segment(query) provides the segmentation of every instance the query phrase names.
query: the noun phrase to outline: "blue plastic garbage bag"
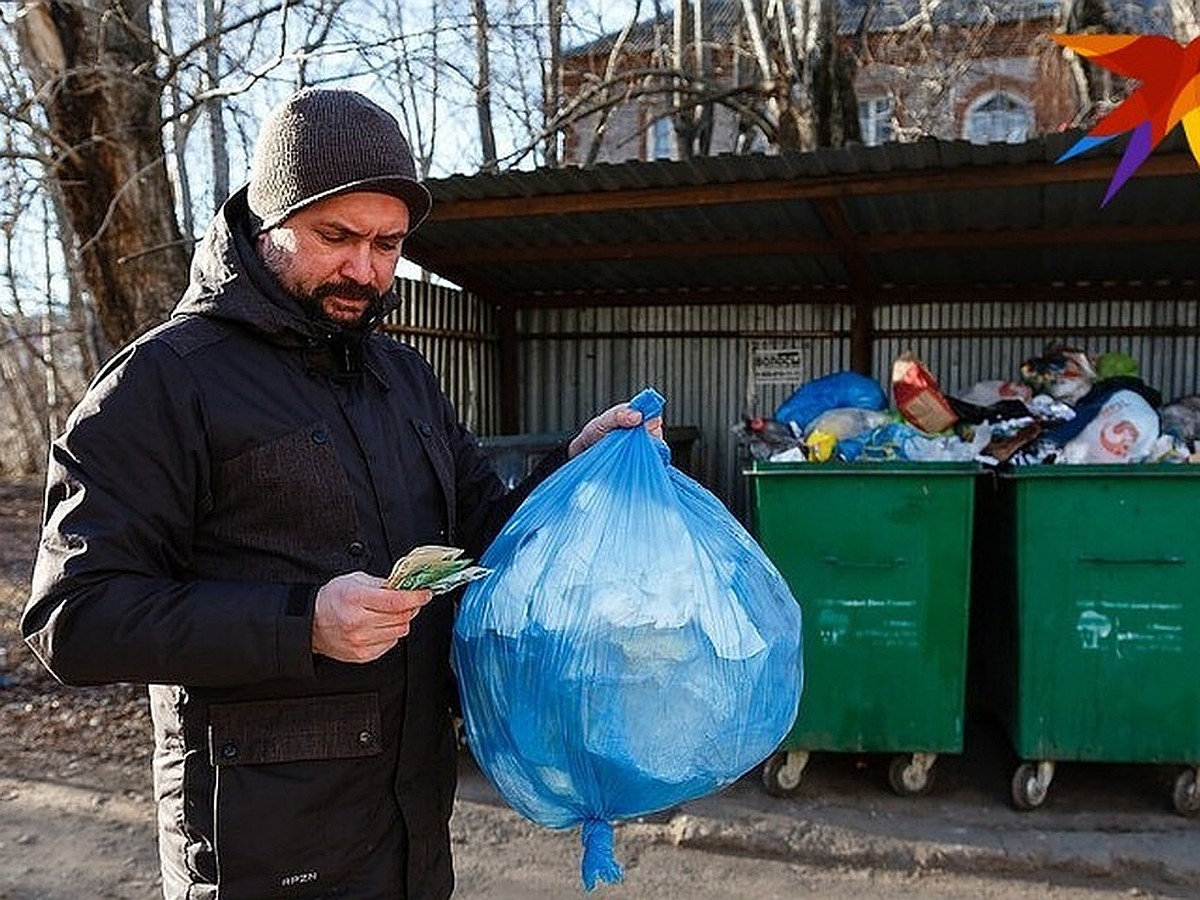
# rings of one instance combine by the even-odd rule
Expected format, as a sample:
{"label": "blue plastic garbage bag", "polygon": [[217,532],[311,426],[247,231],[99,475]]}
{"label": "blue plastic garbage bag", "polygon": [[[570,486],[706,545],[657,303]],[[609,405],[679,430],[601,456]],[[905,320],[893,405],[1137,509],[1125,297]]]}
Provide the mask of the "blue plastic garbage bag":
{"label": "blue plastic garbage bag", "polygon": [[[582,826],[584,886],[620,881],[623,873],[613,854],[613,822],[672,807],[729,785],[773,752],[794,724],[802,684],[800,611],[787,585],[760,547],[710,492],[668,464],[669,449],[641,427],[614,432],[561,468],[530,494],[479,561],[494,573],[467,588],[456,620],[453,649],[463,707],[467,742],[481,768],[512,807],[537,823],[556,828]],[[663,398],[648,388],[630,402],[648,418],[661,414]]]}
{"label": "blue plastic garbage bag", "polygon": [[837,452],[840,458],[848,462],[863,461],[875,461],[908,460],[917,455],[912,452],[913,445],[924,438],[924,433],[905,422],[892,422],[874,428],[848,439],[840,440],[837,445]]}
{"label": "blue plastic garbage bag", "polygon": [[888,408],[888,398],[882,387],[873,379],[852,371],[840,371],[823,376],[803,384],[778,406],[774,416],[775,420],[781,422],[793,422],[802,429],[824,412],[832,409],[851,408],[882,410]]}

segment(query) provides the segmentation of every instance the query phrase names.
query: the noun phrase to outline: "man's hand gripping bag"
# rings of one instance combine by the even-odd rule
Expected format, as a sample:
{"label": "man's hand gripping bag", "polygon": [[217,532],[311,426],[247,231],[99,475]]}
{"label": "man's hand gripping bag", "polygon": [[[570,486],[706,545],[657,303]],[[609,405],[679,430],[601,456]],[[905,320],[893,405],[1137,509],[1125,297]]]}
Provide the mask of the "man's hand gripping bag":
{"label": "man's hand gripping bag", "polygon": [[[623,873],[614,858],[612,821],[645,815],[715,791],[735,781],[773,752],[794,724],[802,685],[800,610],[787,585],[760,547],[712,494],[669,464],[668,447],[640,427],[613,432],[558,470],[529,495],[479,562],[494,574],[468,587],[455,625],[454,651],[469,746],[480,766],[511,806],[535,822],[558,829],[582,824],[584,885],[619,881]],[[647,419],[660,415],[664,398],[647,388],[630,402]]]}

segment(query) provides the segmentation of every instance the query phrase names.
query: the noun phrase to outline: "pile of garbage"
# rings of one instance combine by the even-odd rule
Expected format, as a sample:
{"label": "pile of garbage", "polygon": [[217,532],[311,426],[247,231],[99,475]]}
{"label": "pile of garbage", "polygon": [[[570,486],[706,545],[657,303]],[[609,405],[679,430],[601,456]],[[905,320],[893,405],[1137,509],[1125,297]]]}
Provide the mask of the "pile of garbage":
{"label": "pile of garbage", "polygon": [[751,417],[733,427],[741,444],[753,459],[777,461],[885,461],[889,460],[975,462],[990,466],[1052,464],[1173,463],[1200,462],[1200,394],[1184,396],[1164,404],[1160,392],[1141,380],[1137,361],[1123,352],[1108,352],[1092,360],[1083,349],[1057,347],[1021,364],[1018,379],[979,382],[957,396],[945,394],[924,364],[911,353],[903,353],[893,362],[890,398],[875,380],[851,371],[836,372],[802,384],[776,410],[773,418]]}

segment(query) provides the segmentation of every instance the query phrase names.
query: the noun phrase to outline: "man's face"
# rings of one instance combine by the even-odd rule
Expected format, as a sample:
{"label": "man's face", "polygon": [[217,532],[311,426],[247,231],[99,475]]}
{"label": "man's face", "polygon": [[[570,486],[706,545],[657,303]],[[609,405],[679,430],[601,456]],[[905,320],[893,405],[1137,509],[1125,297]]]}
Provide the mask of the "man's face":
{"label": "man's face", "polygon": [[410,219],[407,204],[392,195],[370,192],[358,192],[327,198],[301,210],[259,237],[259,249],[265,264],[282,286],[312,312],[337,327],[355,327],[379,305],[380,295],[391,287]]}

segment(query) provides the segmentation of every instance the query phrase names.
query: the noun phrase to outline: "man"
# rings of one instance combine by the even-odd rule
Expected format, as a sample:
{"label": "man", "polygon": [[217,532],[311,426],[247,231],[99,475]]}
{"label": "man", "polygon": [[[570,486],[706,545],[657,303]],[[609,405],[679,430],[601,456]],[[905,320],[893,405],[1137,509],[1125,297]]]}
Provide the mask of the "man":
{"label": "man", "polygon": [[[265,120],[247,185],[225,202],[195,255],[191,283],[170,320],[122,351],[101,372],[51,450],[46,517],[22,633],[48,668],[65,683],[148,682],[155,730],[154,776],[164,894],[170,900],[265,898],[445,898],[453,891],[448,828],[455,785],[456,746],[449,716],[455,690],[448,662],[454,603],[445,597],[382,587],[394,561],[419,544],[454,544],[477,556],[530,487],[508,494],[453,411],[426,362],[414,350],[373,332],[395,301],[392,284],[404,239],[427,216],[431,201],[395,119],[357,92],[309,89],[292,96]],[[637,426],[640,415],[620,405],[594,418],[549,466],[581,452],[614,427]]]}

